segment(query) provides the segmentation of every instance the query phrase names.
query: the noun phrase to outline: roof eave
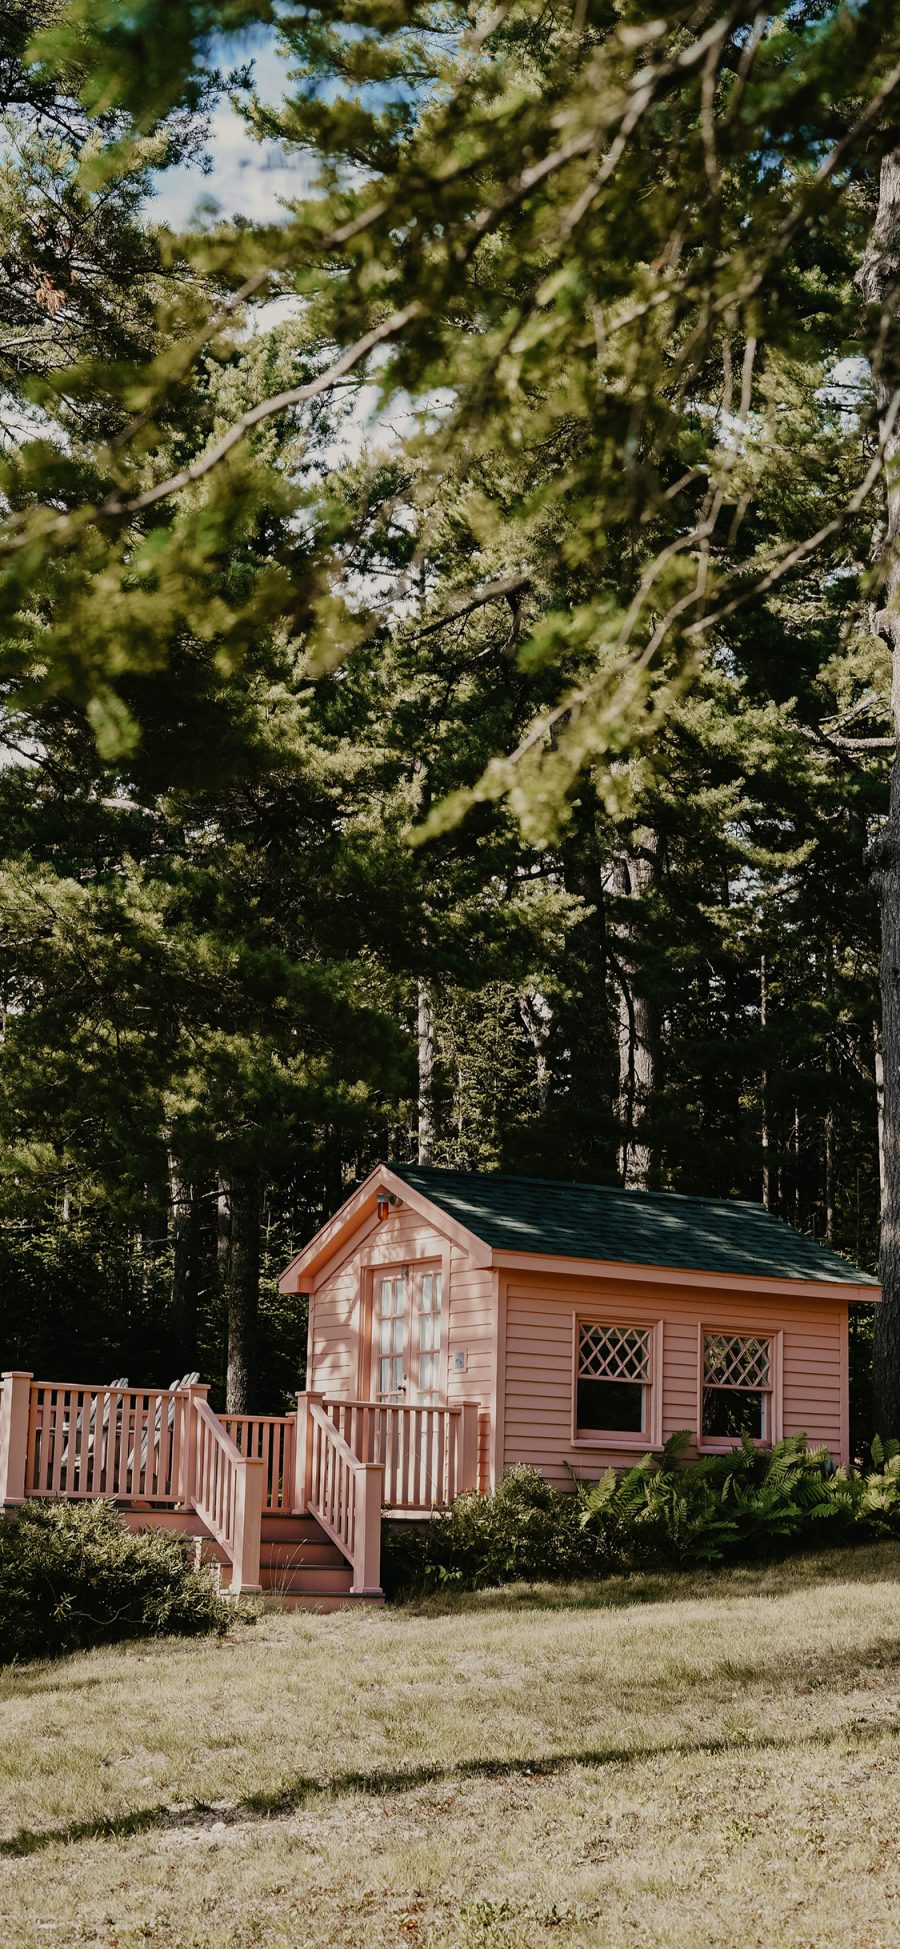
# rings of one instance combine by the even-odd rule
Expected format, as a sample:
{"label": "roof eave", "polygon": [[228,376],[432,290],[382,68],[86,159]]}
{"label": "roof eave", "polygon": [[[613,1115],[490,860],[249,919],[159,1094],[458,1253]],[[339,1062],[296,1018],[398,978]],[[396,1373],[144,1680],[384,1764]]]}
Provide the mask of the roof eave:
{"label": "roof eave", "polygon": [[618,1278],[632,1282],[678,1285],[721,1290],[751,1292],[774,1296],[788,1295],[834,1299],[869,1304],[881,1299],[881,1286],[847,1281],[792,1278],[663,1266],[654,1264],[516,1251],[495,1247],[490,1256],[490,1266],[500,1270],[551,1272],[568,1276]]}
{"label": "roof eave", "polygon": [[417,1191],[389,1167],[378,1166],[290,1263],[279,1278],[279,1290],[285,1294],[314,1291],[316,1284],[346,1246],[348,1239],[370,1222],[375,1212],[379,1193],[386,1190],[464,1250],[472,1266],[484,1268],[490,1264],[490,1250],[485,1243],[433,1201]]}

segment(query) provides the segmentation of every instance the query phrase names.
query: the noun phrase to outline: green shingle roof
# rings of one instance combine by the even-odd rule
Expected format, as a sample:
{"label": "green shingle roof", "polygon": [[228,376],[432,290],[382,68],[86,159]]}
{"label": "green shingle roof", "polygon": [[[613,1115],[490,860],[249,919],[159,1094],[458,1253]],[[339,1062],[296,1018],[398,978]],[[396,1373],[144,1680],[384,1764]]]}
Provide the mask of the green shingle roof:
{"label": "green shingle roof", "polygon": [[536,1253],[706,1271],[877,1287],[877,1282],[821,1244],[802,1235],[758,1204],[497,1174],[469,1173],[432,1167],[394,1165],[395,1174],[495,1250]]}

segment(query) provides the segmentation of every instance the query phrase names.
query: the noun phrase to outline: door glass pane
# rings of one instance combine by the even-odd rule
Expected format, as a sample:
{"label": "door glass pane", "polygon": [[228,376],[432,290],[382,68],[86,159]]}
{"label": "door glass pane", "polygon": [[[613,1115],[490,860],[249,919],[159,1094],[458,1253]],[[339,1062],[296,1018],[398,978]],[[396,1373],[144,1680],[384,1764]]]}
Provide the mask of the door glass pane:
{"label": "door glass pane", "polygon": [[442,1367],[440,1319],[442,1282],[440,1273],[429,1271],[418,1274],[415,1290],[415,1336],[411,1351],[415,1356],[413,1369],[418,1403],[423,1406],[439,1405],[442,1397],[441,1388]]}
{"label": "door glass pane", "polygon": [[381,1279],[378,1296],[378,1316],[375,1338],[377,1357],[378,1392],[381,1397],[401,1397],[405,1380],[407,1284],[404,1273]]}

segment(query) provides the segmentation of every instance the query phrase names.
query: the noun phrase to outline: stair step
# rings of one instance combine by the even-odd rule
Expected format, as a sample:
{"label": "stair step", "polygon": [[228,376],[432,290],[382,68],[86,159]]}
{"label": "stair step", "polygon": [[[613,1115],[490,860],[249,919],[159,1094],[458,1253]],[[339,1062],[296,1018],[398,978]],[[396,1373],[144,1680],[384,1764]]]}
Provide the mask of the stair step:
{"label": "stair step", "polygon": [[324,1533],[313,1515],[285,1514],[280,1512],[266,1511],[262,1517],[261,1534],[264,1541],[283,1541],[322,1540]]}
{"label": "stair step", "polygon": [[346,1567],[347,1560],[334,1544],[324,1541],[317,1543],[306,1543],[277,1546],[262,1542],[260,1562],[262,1566],[273,1569],[290,1570],[308,1567],[331,1567],[342,1569]]}
{"label": "stair step", "polygon": [[349,1592],[352,1583],[353,1573],[349,1566],[342,1569],[331,1566],[288,1569],[272,1569],[262,1565],[260,1579],[263,1589],[279,1593],[295,1592],[299,1594],[332,1593]]}

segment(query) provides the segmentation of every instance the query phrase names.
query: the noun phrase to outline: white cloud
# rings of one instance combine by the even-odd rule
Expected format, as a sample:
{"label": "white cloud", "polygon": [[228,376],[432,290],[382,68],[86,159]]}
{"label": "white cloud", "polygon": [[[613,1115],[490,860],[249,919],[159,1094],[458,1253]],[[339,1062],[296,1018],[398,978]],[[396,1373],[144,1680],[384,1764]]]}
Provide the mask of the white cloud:
{"label": "white cloud", "polygon": [[[198,165],[169,171],[158,176],[152,211],[161,221],[181,229],[202,218],[204,206],[214,203],[220,216],[227,218],[242,216],[255,221],[276,222],[281,214],[279,198],[302,198],[310,193],[314,172],[312,160],[299,154],[286,154],[276,142],[256,142],[229,100],[221,100],[213,113],[207,146],[213,169],[206,175]],[[262,99],[278,105],[288,88],[288,68],[271,38],[250,49],[253,58],[255,87]],[[225,71],[243,52],[239,41],[217,44],[211,53]]]}
{"label": "white cloud", "polygon": [[288,158],[275,142],[256,142],[230,104],[224,102],[214,111],[208,145],[214,168],[207,176],[197,165],[168,172],[159,178],[151,213],[174,228],[185,228],[202,214],[202,208],[213,202],[222,218],[241,216],[253,221],[276,222],[281,214],[279,198],[301,198],[309,194],[315,170],[311,160],[298,154]]}

